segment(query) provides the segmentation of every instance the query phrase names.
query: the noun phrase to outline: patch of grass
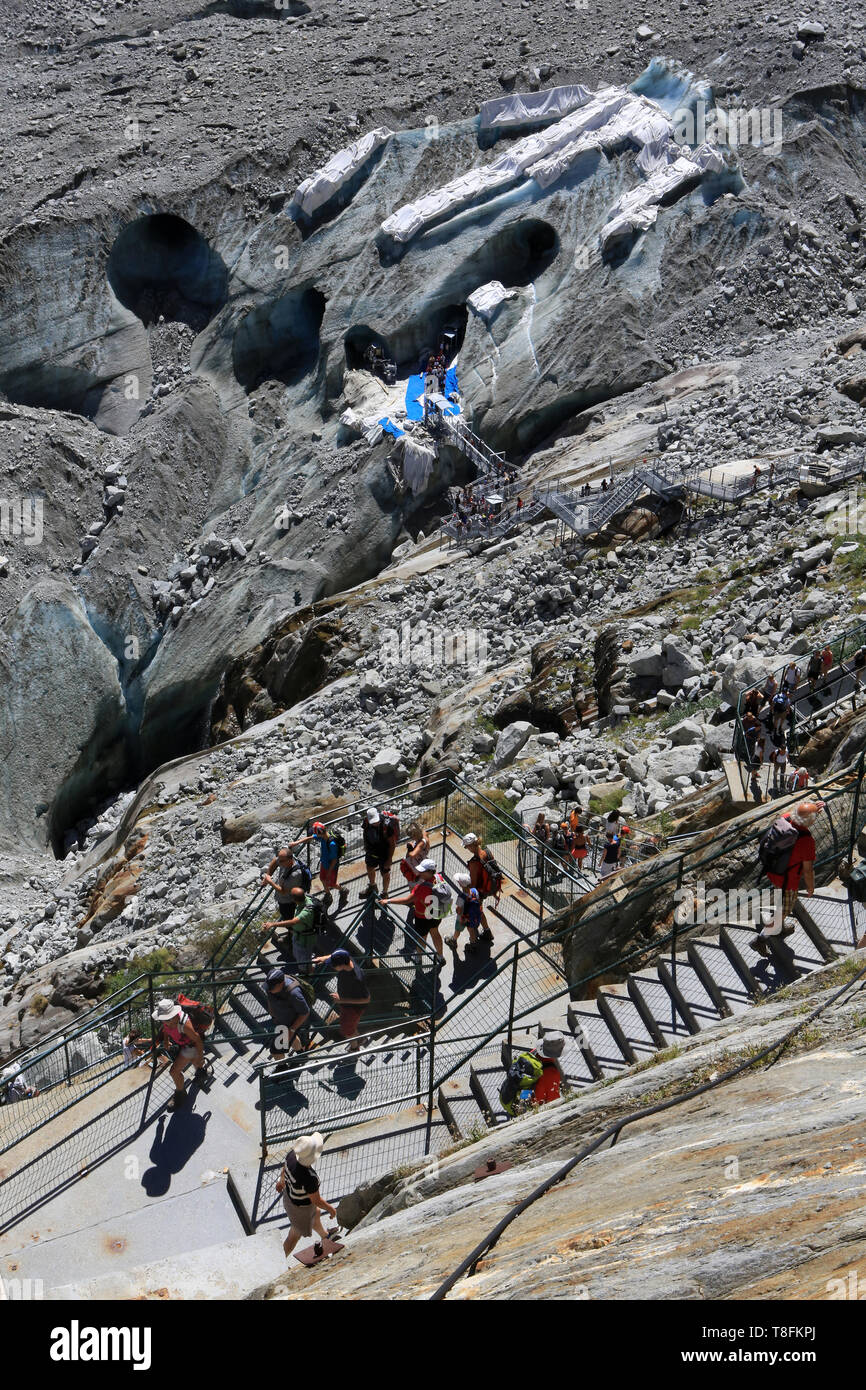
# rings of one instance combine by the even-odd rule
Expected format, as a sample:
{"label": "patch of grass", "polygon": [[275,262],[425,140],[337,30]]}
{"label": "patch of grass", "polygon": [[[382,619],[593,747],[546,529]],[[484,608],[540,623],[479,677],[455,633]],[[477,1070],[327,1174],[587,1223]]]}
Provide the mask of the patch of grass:
{"label": "patch of grass", "polygon": [[444,1158],[472,1145],[489,1135],[491,1131],[480,1121],[476,1121],[472,1126],[464,1139],[440,1151],[439,1157]]}
{"label": "patch of grass", "polygon": [[632,1073],[642,1072],[665,1062],[672,1060],[681,1055],[683,1050],[681,1044],[675,1044],[666,1049],[657,1052],[644,1061],[631,1068]]}
{"label": "patch of grass", "polygon": [[141,974],[156,974],[170,970],[175,966],[176,954],[173,948],[160,947],[148,953],[133,957],[126,966],[112,973],[104,980],[104,993],[110,995],[127,988]]}
{"label": "patch of grass", "polygon": [[31,999],[28,1012],[34,1016],[42,1016],[50,1005],[50,999],[43,994],[37,993]]}
{"label": "patch of grass", "polygon": [[625,788],[618,788],[600,797],[590,796],[589,808],[590,812],[597,815],[605,815],[611,811],[619,809],[626,795]]}
{"label": "patch of grass", "polygon": [[[188,935],[184,943],[184,956],[191,968],[208,964],[231,928],[233,920],[226,918],[204,921]],[[224,959],[220,959],[220,967],[234,964],[247,959],[258,939],[253,927],[245,933],[243,938],[232,945]]]}
{"label": "patch of grass", "polygon": [[466,802],[456,794],[450,798],[448,816],[449,824],[460,836],[472,832],[479,836],[483,843],[492,845],[498,842],[512,839],[515,833],[524,829],[512,812],[512,805],[504,791],[498,788],[482,788],[483,795],[497,810],[488,812],[482,807]]}
{"label": "patch of grass", "polygon": [[702,620],[698,615],[690,614],[681,619],[679,625],[681,629],[698,629],[701,625]]}

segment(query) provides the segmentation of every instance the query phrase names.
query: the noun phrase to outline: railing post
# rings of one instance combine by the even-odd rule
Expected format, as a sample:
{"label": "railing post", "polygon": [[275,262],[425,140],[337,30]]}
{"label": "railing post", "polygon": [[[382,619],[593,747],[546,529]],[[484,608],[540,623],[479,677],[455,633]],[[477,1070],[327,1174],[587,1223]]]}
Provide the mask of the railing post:
{"label": "railing post", "polygon": [[544,900],[545,880],[546,858],[546,852],[542,844],[541,855],[539,896],[539,938],[540,940],[541,928],[544,916]]}
{"label": "railing post", "polygon": [[68,1044],[64,1038],[63,1048],[64,1046],[64,1051],[66,1075],[66,1082],[67,1086],[71,1086],[71,1073],[69,1053],[68,1048]]}
{"label": "railing post", "polygon": [[513,950],[512,973],[510,992],[508,1023],[507,1045],[510,1051],[512,1043],[514,1012],[516,996],[517,973],[518,963],[518,943],[515,942]]}
{"label": "railing post", "polygon": [[266,1159],[268,1151],[267,1144],[266,1119],[265,1092],[265,1073],[263,1068],[259,1074],[259,1103],[261,1122],[261,1140],[262,1160]]}
{"label": "railing post", "polygon": [[446,788],[443,813],[442,863],[441,868],[444,876],[446,861],[446,847],[448,831],[448,812],[451,783],[446,781]]}
{"label": "railing post", "polygon": [[432,1119],[434,1104],[435,1074],[435,1018],[431,1011],[429,1041],[429,1068],[427,1114],[427,1123],[425,1141],[425,1154],[430,1151],[432,1136]]}
{"label": "railing post", "polygon": [[861,752],[857,767],[857,777],[854,798],[854,803],[852,809],[849,837],[848,856],[849,861],[853,860],[853,854],[857,836],[857,825],[862,782],[864,771],[864,758],[866,754]]}
{"label": "railing post", "polygon": [[148,995],[148,1010],[151,1027],[153,1041],[152,1056],[152,1069],[155,1073],[158,1064],[157,1035],[153,1021],[154,1003],[153,976],[148,974],[148,983],[147,987]]}

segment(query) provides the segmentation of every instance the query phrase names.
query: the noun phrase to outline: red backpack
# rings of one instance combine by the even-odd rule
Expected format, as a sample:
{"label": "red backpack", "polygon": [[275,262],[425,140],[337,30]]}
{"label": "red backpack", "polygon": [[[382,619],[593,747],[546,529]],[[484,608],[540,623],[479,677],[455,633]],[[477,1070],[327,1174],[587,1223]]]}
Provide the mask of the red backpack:
{"label": "red backpack", "polygon": [[[503,883],[503,874],[489,848],[479,852],[478,858],[480,869],[478,887],[479,895],[483,898],[489,897],[498,898],[501,894]],[[480,858],[482,853],[485,858]]]}
{"label": "red backpack", "polygon": [[210,1029],[214,1020],[214,1013],[212,1008],[189,998],[182,993],[179,993],[175,1002],[180,1005],[192,1024],[196,1032],[203,1037]]}

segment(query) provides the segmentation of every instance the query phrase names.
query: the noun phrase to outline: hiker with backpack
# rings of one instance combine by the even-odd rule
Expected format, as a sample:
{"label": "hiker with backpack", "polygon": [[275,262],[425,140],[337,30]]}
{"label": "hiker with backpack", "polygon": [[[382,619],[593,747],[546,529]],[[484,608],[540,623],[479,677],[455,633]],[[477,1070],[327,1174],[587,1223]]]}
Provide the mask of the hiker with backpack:
{"label": "hiker with backpack", "polygon": [[[378,901],[383,905],[407,905],[412,909],[410,926],[422,940],[429,934],[441,966],[445,961],[443,944],[439,929],[439,922],[452,911],[451,890],[431,859],[421,861],[418,867],[418,878],[406,895],[390,898],[383,896]],[[420,943],[417,948],[420,955]]]}
{"label": "hiker with backpack", "polygon": [[811,831],[816,818],[825,808],[824,801],[803,801],[772,824],[761,836],[758,845],[758,856],[771,884],[783,891],[783,913],[786,917],[791,914],[802,884],[808,897],[814,893],[814,863],[817,856],[816,844]]}
{"label": "hiker with backpack", "polygon": [[314,958],[314,964],[323,966],[327,970],[333,970],[337,977],[337,990],[330,995],[338,1009],[340,1034],[343,1039],[352,1039],[348,1050],[356,1052],[361,1046],[357,1037],[360,1021],[366,1008],[370,1002],[370,995],[363,971],[345,948],[338,948],[329,955]]}
{"label": "hiker with backpack", "polygon": [[800,767],[789,774],[787,782],[787,791],[792,792],[803,791],[809,783],[810,777],[808,771],[805,767]]}
{"label": "hiker with backpack", "polygon": [[284,1208],[292,1225],[282,1247],[288,1259],[300,1238],[309,1238],[315,1232],[323,1242],[327,1237],[322,1225],[320,1211],[326,1211],[333,1219],[337,1218],[336,1208],[321,1196],[319,1179],[313,1166],[321,1156],[326,1139],[319,1133],[299,1137],[286,1155],[275,1190],[282,1196]]}
{"label": "hiker with backpack", "polygon": [[455,902],[455,933],[446,939],[446,943],[453,952],[456,960],[458,959],[459,936],[464,929],[468,930],[469,940],[465,948],[465,957],[476,951],[480,943],[479,937],[482,924],[481,902],[477,889],[472,887],[469,874],[465,871],[455,874],[456,893]]}
{"label": "hiker with backpack", "polygon": [[811,695],[816,688],[822,673],[822,657],[820,649],[816,649],[810,657],[806,670],[806,674],[808,685],[808,691]]}
{"label": "hiker with backpack", "polygon": [[306,1029],[311,1015],[311,1008],[314,997],[312,986],[289,974],[277,966],[269,971],[266,979],[268,1012],[275,1025],[274,1039],[271,1044],[271,1056],[276,1060],[292,1050],[303,1051],[308,1047],[309,1041]]}
{"label": "hiker with backpack", "polygon": [[[273,888],[277,902],[278,916],[280,920],[290,917],[292,912],[291,890],[298,887],[306,894],[311,888],[312,874],[308,865],[300,859],[296,860],[292,848],[279,849],[262,877],[262,884]],[[291,933],[287,945],[290,952],[292,946]]]}
{"label": "hiker with backpack", "polygon": [[772,749],[769,756],[769,760],[773,768],[772,793],[776,795],[784,792],[788,761],[787,739],[784,732],[774,732],[771,736]]}
{"label": "hiker with backpack", "polygon": [[[300,838],[289,845],[289,849],[294,850],[303,845],[315,842],[318,846],[320,858],[319,873],[320,882],[324,890],[323,900],[327,906],[333,901],[331,889],[336,888],[340,861],[345,851],[346,843],[342,833],[336,828],[329,829],[321,822],[315,822],[311,828],[311,834]],[[342,887],[339,891],[339,906],[342,910],[348,896],[348,890]]]}
{"label": "hiker with backpack", "polygon": [[504,883],[504,876],[492,852],[483,846],[475,832],[469,832],[464,836],[463,847],[473,851],[466,867],[470,875],[471,886],[477,889],[481,906],[482,938],[489,942],[493,942],[493,934],[488,922],[484,907],[485,901],[492,900],[494,906],[498,905]]}
{"label": "hiker with backpack", "polygon": [[292,888],[289,897],[288,915],[284,919],[265,922],[264,927],[270,930],[283,929],[288,931],[291,944],[291,956],[298,970],[308,971],[312,964],[314,944],[326,921],[325,899],[319,900],[307,894],[300,888]]}
{"label": "hiker with backpack", "polygon": [[781,732],[787,721],[791,703],[788,690],[784,685],[774,697],[771,704],[772,718],[772,733]]}
{"label": "hiker with backpack", "polygon": [[[193,1022],[193,1011],[186,1012],[180,1003],[167,998],[159,1000],[152,1014],[153,1021],[158,1024],[157,1044],[169,1047],[174,1054],[169,1073],[175,1087],[175,1093],[167,1107],[169,1111],[176,1112],[187,1100],[183,1072],[189,1064],[195,1063],[195,1079],[202,1081],[207,1075],[204,1052],[203,1020],[197,1019],[198,1029]],[[199,1010],[202,1006],[196,1004],[194,1009]]]}
{"label": "hiker with backpack", "polygon": [[793,698],[801,679],[801,668],[793,661],[787,664],[783,673],[782,680],[782,689],[788,691],[789,696]]}
{"label": "hiker with backpack", "polygon": [[362,829],[366,872],[369,886],[362,892],[361,897],[371,897],[377,893],[376,880],[377,873],[381,874],[383,886],[383,895],[387,896],[390,884],[391,867],[399,833],[399,821],[393,812],[380,813],[376,807],[370,806],[365,813]]}

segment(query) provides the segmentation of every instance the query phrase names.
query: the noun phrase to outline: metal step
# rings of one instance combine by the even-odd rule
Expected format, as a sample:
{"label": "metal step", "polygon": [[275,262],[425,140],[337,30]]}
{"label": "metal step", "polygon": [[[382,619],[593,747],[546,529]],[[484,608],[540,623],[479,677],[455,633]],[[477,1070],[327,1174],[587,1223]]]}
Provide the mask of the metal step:
{"label": "metal step", "polygon": [[856,918],[853,930],[847,898],[813,897],[798,896],[795,908],[795,915],[819,946],[822,939],[835,954],[846,954],[855,948],[855,931],[859,934],[860,928]]}
{"label": "metal step", "polygon": [[[573,1085],[582,1087],[593,1083],[598,1078],[590,1066],[577,1040],[564,1029],[557,1029],[563,1038],[563,1051],[557,1059],[567,1082]],[[541,1050],[541,1041],[546,1031],[552,1031],[541,1026],[539,1033],[539,1050]]]}
{"label": "metal step", "polygon": [[660,1049],[644,1023],[633,1001],[625,996],[606,989],[598,994],[599,1013],[604,1017],[616,1041],[621,1048],[627,1061],[639,1062]]}
{"label": "metal step", "polygon": [[755,998],[771,986],[753,974],[753,966],[763,963],[768,964],[760,954],[752,950],[748,943],[755,934],[755,928],[722,926],[719,933],[719,943],[727,954],[746,990]]}
{"label": "metal step", "polygon": [[717,941],[702,938],[687,944],[688,955],[717,1008],[721,1005],[721,1010],[726,1016],[745,1011],[751,1004],[754,996],[745,986],[726,952]]}
{"label": "metal step", "polygon": [[628,1064],[603,1017],[601,1017],[595,1000],[580,1001],[580,1007],[573,1006],[569,1011],[569,1020],[584,1052],[588,1064],[592,1067],[594,1062],[600,1077],[624,1070]]}
{"label": "metal step", "polygon": [[491,1104],[481,1077],[474,1067],[470,1065],[469,1078],[469,1087],[486,1122],[491,1126],[495,1125],[497,1121],[493,1106]]}
{"label": "metal step", "polygon": [[[641,973],[629,977],[628,984],[629,992],[644,1021],[649,1028],[659,1048],[667,1048],[672,1042],[698,1031],[697,1023],[690,1027],[683,1011],[688,1012],[688,1007],[683,1000],[679,1005],[671,992],[656,973]],[[659,967],[666,963],[658,962]]]}
{"label": "metal step", "polygon": [[720,996],[722,1007],[716,1002],[704,984],[700,970],[688,955],[676,955],[672,961],[660,960],[657,964],[657,971],[662,984],[670,991],[678,1009],[680,998],[689,1011],[695,1026],[695,1031],[714,1024],[722,1018],[729,1016],[730,1012]]}

